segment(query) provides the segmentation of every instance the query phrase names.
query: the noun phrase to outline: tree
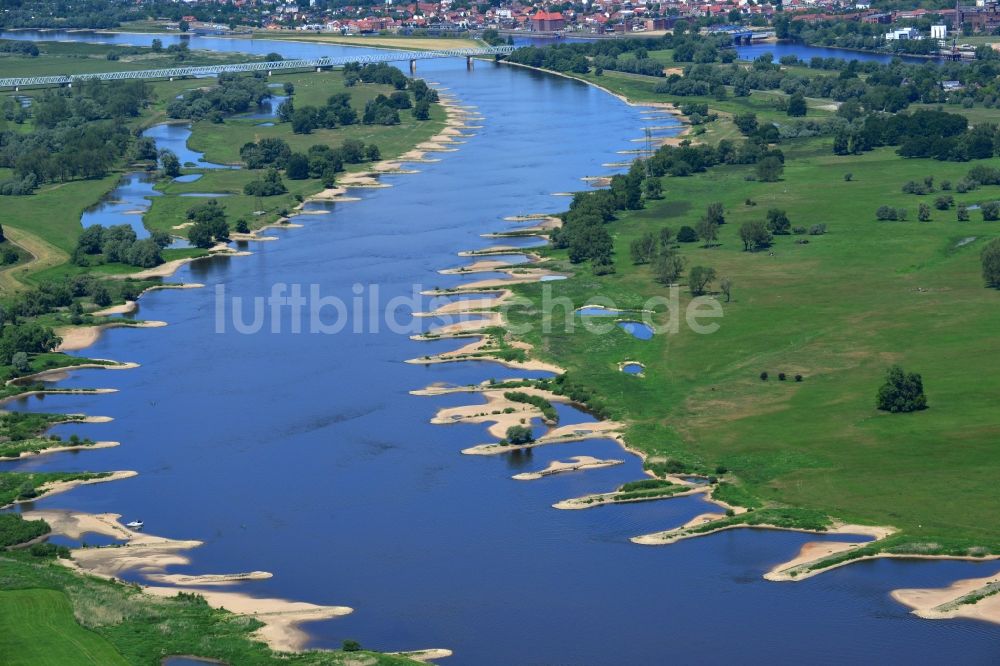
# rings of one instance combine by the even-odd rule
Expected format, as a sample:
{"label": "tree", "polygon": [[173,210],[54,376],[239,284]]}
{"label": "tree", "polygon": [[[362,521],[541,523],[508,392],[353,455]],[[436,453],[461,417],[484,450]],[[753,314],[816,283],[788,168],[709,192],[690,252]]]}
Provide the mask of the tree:
{"label": "tree", "polygon": [[769,246],[772,241],[772,236],[763,221],[747,221],[741,225],[739,233],[744,246],[745,251],[754,251]]}
{"label": "tree", "polygon": [[689,272],[689,277],[688,281],[690,290],[693,295],[700,295],[705,293],[707,285],[713,281],[716,276],[716,272],[714,268],[699,266],[693,266]]}
{"label": "tree", "polygon": [[695,242],[698,238],[698,234],[692,227],[685,225],[680,228],[676,238],[677,241],[682,243]]}
{"label": "tree", "polygon": [[922,222],[930,221],[931,213],[931,209],[927,204],[921,203],[918,207],[918,220]]}
{"label": "tree", "polygon": [[892,221],[897,220],[898,216],[897,211],[895,208],[885,205],[880,205],[876,212],[876,219],[880,221]]}
{"label": "tree", "polygon": [[288,159],[286,166],[286,174],[289,179],[294,180],[301,180],[309,178],[309,161],[307,157],[300,153],[293,153]]}
{"label": "tree", "polygon": [[959,204],[956,210],[957,218],[958,222],[967,222],[970,218],[969,213],[967,207],[963,204]]}
{"label": "tree", "polygon": [[893,365],[887,370],[885,383],[879,388],[877,395],[877,406],[879,410],[895,413],[910,412],[926,409],[927,402],[923,387],[921,375],[914,373],[905,373],[902,367],[898,365]]}
{"label": "tree", "polygon": [[676,282],[683,270],[684,264],[684,259],[675,253],[662,253],[655,258],[653,268],[655,279],[658,283],[665,285],[669,285]]}
{"label": "tree", "polygon": [[996,288],[1000,288],[1000,238],[995,238],[988,243],[983,249],[981,253],[982,272],[985,283],[989,287]]}
{"label": "tree", "polygon": [[772,155],[763,158],[757,163],[756,170],[757,177],[760,181],[767,182],[774,182],[779,181],[783,173],[784,165],[778,157]]}
{"label": "tree", "polygon": [[728,278],[722,278],[720,281],[720,290],[724,295],[727,303],[730,302],[731,298],[732,281]]}
{"label": "tree", "polygon": [[807,107],[804,95],[800,93],[795,93],[789,98],[786,112],[788,116],[795,117],[802,117],[807,115]]}
{"label": "tree", "polygon": [[1000,203],[993,201],[981,204],[981,213],[984,221],[995,221],[1000,219]]}
{"label": "tree", "polygon": [[718,238],[718,225],[710,220],[706,219],[702,219],[696,226],[696,231],[698,236],[703,242],[705,247],[709,247],[710,244]]}
{"label": "tree", "polygon": [[189,241],[196,247],[204,249],[212,247],[213,243],[212,233],[206,224],[197,223],[189,229],[188,234]]}
{"label": "tree", "polygon": [[[279,172],[275,169],[269,169],[263,179],[249,182],[244,185],[244,194],[248,196],[258,196],[263,197],[274,196],[284,194],[287,190],[280,177]],[[209,202],[214,204],[214,200]]]}
{"label": "tree", "polygon": [[519,425],[513,425],[508,428],[506,432],[506,442],[511,445],[521,445],[530,443],[534,441],[534,438],[531,429],[527,427]]}
{"label": "tree", "polygon": [[716,224],[717,225],[723,225],[726,221],[724,215],[724,205],[720,202],[715,202],[708,205],[703,219],[707,220]]}
{"label": "tree", "polygon": [[185,33],[188,31],[189,27],[188,21],[182,20],[178,22],[178,28],[180,32]]}
{"label": "tree", "polygon": [[660,229],[659,238],[661,251],[666,251],[672,244],[674,234],[672,228],[668,227],[664,227]]}
{"label": "tree", "polygon": [[633,240],[630,246],[630,253],[634,264],[641,264],[648,263],[655,256],[657,248],[657,241],[653,233],[649,232],[641,237]]}
{"label": "tree", "polygon": [[752,113],[735,114],[733,117],[733,121],[741,133],[748,136],[756,132],[758,128],[758,122],[756,114]]}
{"label": "tree", "polygon": [[420,100],[413,106],[412,113],[415,120],[422,121],[430,120],[430,103],[426,100]]}
{"label": "tree", "polygon": [[163,262],[160,245],[152,238],[149,238],[135,241],[125,253],[124,262],[130,265],[145,268],[150,268],[158,265]]}
{"label": "tree", "polygon": [[180,162],[175,153],[167,149],[163,149],[159,153],[161,168],[165,177],[175,178],[180,175]]}
{"label": "tree", "polygon": [[767,228],[773,235],[789,235],[791,226],[786,213],[784,210],[774,208],[767,211]]}
{"label": "tree", "polygon": [[11,362],[15,370],[19,373],[25,373],[31,370],[31,366],[26,352],[22,351],[19,351],[13,354]]}
{"label": "tree", "polygon": [[643,197],[649,200],[660,199],[662,198],[662,185],[660,179],[656,177],[649,177],[644,179],[643,184]]}

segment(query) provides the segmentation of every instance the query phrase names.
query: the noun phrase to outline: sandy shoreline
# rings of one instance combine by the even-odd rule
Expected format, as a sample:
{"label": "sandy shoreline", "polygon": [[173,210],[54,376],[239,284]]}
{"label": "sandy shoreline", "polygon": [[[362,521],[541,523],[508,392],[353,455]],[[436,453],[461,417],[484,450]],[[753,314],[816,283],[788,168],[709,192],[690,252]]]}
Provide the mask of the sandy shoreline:
{"label": "sandy shoreline", "polygon": [[1000,625],[1000,572],[991,576],[981,578],[960,580],[945,588],[929,589],[898,589],[891,592],[892,599],[910,608],[916,616],[926,619],[948,619],[961,618],[985,621]]}
{"label": "sandy shoreline", "polygon": [[[211,606],[255,618],[264,624],[254,635],[276,651],[293,652],[305,649],[309,636],[298,627],[301,623],[333,618],[351,613],[352,609],[345,606],[327,606],[281,599],[254,598],[244,593],[201,588],[232,585],[272,577],[270,572],[258,571],[230,574],[193,574],[167,573],[167,567],[191,563],[186,551],[201,545],[200,541],[171,539],[134,531],[122,525],[117,514],[88,514],[48,510],[25,513],[27,518],[44,518],[52,527],[54,533],[78,539],[87,533],[97,533],[126,542],[118,547],[78,548],[72,551],[72,567],[94,575],[115,579],[124,571],[138,571],[148,579],[166,586],[143,586],[144,593],[160,597],[171,597],[183,592],[201,595]],[[417,170],[403,168],[403,162],[430,162],[438,160],[425,157],[427,152],[452,152],[471,135],[461,131],[468,127],[466,120],[483,118],[457,106],[451,99],[442,99],[440,103],[447,113],[442,130],[401,156],[375,163],[371,172],[347,174],[339,179],[338,187],[321,191],[305,201],[348,201],[347,190],[356,187],[382,188],[391,186],[378,181],[378,175],[416,173]],[[66,327],[58,332],[63,339],[58,351],[80,350],[92,345],[105,329],[130,325],[138,327],[166,326],[166,322],[145,322],[134,324],[113,320],[90,326]],[[169,277],[184,265],[200,259],[217,256],[243,256],[250,253],[219,244],[205,257],[178,259],[147,270],[115,277],[141,279]],[[69,490],[80,485],[113,481],[136,476],[135,471],[118,471],[101,478],[55,482],[41,485],[36,500]],[[123,369],[137,367],[136,363],[116,363],[112,366],[92,363],[43,371],[17,380],[66,378],[71,370],[87,368]],[[97,317],[131,314],[139,308],[134,300],[92,312]],[[425,661],[450,656],[450,650],[440,648],[403,653],[412,658]],[[114,446],[118,442],[102,442],[89,446],[65,446],[46,449],[42,453]],[[260,236],[264,227],[249,234],[237,234],[234,241],[262,241],[274,238]],[[151,288],[191,288],[204,286],[199,284],[157,285]],[[86,417],[82,422],[103,422],[107,417]],[[285,220],[273,226],[296,227]],[[296,214],[306,214],[301,203],[296,209]]]}
{"label": "sandy shoreline", "polygon": [[625,460],[615,459],[600,459],[590,456],[574,456],[568,461],[553,461],[545,468],[541,470],[516,474],[511,477],[516,480],[535,480],[556,474],[593,469],[623,464]]}
{"label": "sandy shoreline", "polygon": [[86,348],[92,345],[100,338],[104,331],[114,328],[155,328],[168,326],[166,322],[154,320],[135,322],[128,320],[120,320],[95,325],[64,327],[58,328],[54,331],[63,341],[55,348],[55,352],[78,351]]}
{"label": "sandy shoreline", "polygon": [[327,606],[281,599],[253,597],[245,593],[183,586],[221,586],[271,578],[270,572],[259,571],[231,574],[165,574],[166,567],[189,564],[190,560],[185,552],[202,545],[202,541],[170,539],[132,530],[120,523],[119,514],[92,514],[62,510],[25,511],[26,520],[43,519],[52,527],[52,533],[81,541],[88,532],[110,537],[125,543],[117,546],[73,549],[69,566],[92,575],[115,580],[126,571],[138,571],[151,580],[172,586],[141,586],[142,592],[158,597],[172,597],[181,592],[199,595],[211,606],[255,618],[265,625],[254,634],[275,650],[291,652],[303,650],[309,638],[297,625],[305,622],[328,619],[349,614],[353,609],[343,606]]}
{"label": "sandy shoreline", "polygon": [[[90,444],[64,445],[43,448],[38,451],[25,451],[14,457],[6,457],[0,456],[0,461],[5,461],[24,460],[30,458],[62,452],[100,449],[111,448],[119,446],[121,442],[113,441],[97,441]],[[74,421],[68,421],[67,423]]]}
{"label": "sandy shoreline", "polygon": [[137,472],[133,471],[114,471],[103,477],[83,479],[75,479],[45,483],[37,487],[38,494],[34,497],[25,500],[17,499],[7,506],[29,502],[37,502],[44,498],[46,499],[54,495],[71,490],[79,486],[116,481],[137,476]]}

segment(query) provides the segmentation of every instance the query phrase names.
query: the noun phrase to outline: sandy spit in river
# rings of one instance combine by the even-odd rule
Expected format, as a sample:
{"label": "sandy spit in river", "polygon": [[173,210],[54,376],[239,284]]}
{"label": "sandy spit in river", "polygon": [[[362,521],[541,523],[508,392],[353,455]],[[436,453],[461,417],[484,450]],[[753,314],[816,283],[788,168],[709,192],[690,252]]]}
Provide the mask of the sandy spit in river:
{"label": "sandy spit in river", "polygon": [[[125,541],[123,546],[73,549],[72,566],[91,574],[112,578],[127,570],[138,570],[163,583],[179,582],[194,585],[222,585],[271,577],[268,572],[254,572],[235,574],[176,575],[159,573],[167,566],[188,563],[189,559],[183,552],[201,545],[200,541],[171,539],[134,531],[120,524],[118,514],[90,514],[68,511],[41,510],[25,512],[25,519],[43,519],[51,525],[54,533],[78,540],[88,533],[100,534]],[[211,606],[258,619],[265,625],[256,632],[256,636],[268,643],[272,649],[280,651],[300,651],[309,637],[298,627],[300,623],[337,617],[353,612],[351,608],[340,606],[326,606],[280,599],[256,598],[243,593],[178,587],[143,586],[143,592],[160,597],[173,597],[179,592],[201,595]]]}
{"label": "sandy spit in river", "polygon": [[[944,619],[961,618],[981,620],[1000,624],[1000,594],[996,594],[1000,586],[1000,573],[982,578],[960,580],[945,588],[929,589],[898,589],[890,593],[893,599],[913,609],[913,614],[926,619]],[[961,599],[974,593],[984,597],[974,603],[960,603]]]}
{"label": "sandy spit in river", "polygon": [[167,326],[167,322],[151,320],[133,323],[113,322],[90,326],[79,326],[56,328],[55,333],[63,340],[55,350],[59,352],[76,351],[89,347],[97,341],[105,330],[112,328],[155,328]]}
{"label": "sandy spit in river", "polygon": [[544,469],[534,472],[519,473],[511,477],[516,480],[534,480],[561,473],[579,471],[623,464],[623,459],[600,459],[589,456],[575,456],[567,461],[553,461]]}

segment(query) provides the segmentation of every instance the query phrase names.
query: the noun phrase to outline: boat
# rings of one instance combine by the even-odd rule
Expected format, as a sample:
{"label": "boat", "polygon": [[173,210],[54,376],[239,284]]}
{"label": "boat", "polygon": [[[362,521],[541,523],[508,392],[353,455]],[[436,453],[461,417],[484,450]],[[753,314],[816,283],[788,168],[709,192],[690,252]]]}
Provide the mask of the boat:
{"label": "boat", "polygon": [[126,527],[136,530],[141,530],[144,524],[142,520],[137,520],[126,523]]}

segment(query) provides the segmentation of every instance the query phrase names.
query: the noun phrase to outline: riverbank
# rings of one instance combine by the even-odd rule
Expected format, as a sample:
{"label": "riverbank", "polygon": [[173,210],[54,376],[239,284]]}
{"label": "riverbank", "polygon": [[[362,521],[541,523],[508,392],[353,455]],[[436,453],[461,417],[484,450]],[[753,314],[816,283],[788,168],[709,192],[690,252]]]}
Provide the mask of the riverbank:
{"label": "riverbank", "polygon": [[[297,626],[304,622],[335,618],[351,612],[347,606],[324,606],[281,599],[257,599],[241,592],[204,590],[200,586],[226,586],[269,578],[272,574],[258,571],[232,574],[167,574],[167,568],[190,563],[185,551],[198,546],[201,542],[166,539],[129,530],[117,523],[118,516],[76,517],[71,522],[82,523],[66,533],[94,532],[125,541],[124,545],[101,548],[75,548],[72,552],[73,561],[80,571],[114,580],[125,572],[139,572],[161,586],[144,586],[145,594],[172,599],[185,595],[202,599],[210,607],[227,609],[252,620],[242,625],[251,629],[257,621],[264,625],[250,637],[262,639],[276,652],[300,652],[307,647],[309,635]],[[431,162],[425,155],[432,152],[451,152],[470,135],[462,130],[480,115],[459,107],[458,102],[445,100],[433,109],[434,118],[412,135],[418,139],[398,150],[392,147],[385,151],[386,159],[364,166],[372,170],[362,173],[349,173],[338,180],[344,193],[352,188],[378,186],[378,176],[386,174],[418,173],[400,166],[407,161]],[[104,319],[100,324],[60,328],[58,332],[63,339],[59,351],[81,350],[91,346],[106,329],[123,326],[145,327],[164,326],[166,322],[137,322],[107,318],[134,313],[138,297],[130,296],[122,303],[94,311],[91,315]],[[135,476],[135,471],[71,475],[43,482],[21,501],[34,501],[85,484],[120,480]],[[199,256],[169,261],[152,269],[108,276],[113,279],[145,279],[169,277]],[[298,659],[303,663],[339,663],[350,658],[335,651],[305,653]],[[363,650],[355,656],[375,663],[398,664],[411,663],[407,656],[378,655]],[[66,377],[64,368],[52,368],[16,380],[22,382],[41,379],[53,381]],[[50,447],[45,453],[92,448],[103,448],[117,443],[98,443],[91,445]],[[245,256],[249,253],[218,245],[207,256]],[[137,365],[108,362],[107,366],[102,363],[78,363],[75,367],[133,367]],[[449,652],[443,649],[417,652],[422,659],[446,656]],[[309,214],[301,209],[310,198],[303,197],[294,214]],[[142,607],[154,609],[158,602],[144,599]],[[260,240],[259,233],[247,234],[241,240]],[[183,649],[183,653],[201,652],[190,648],[194,643]],[[282,228],[294,228],[302,225],[280,224]],[[12,478],[23,473],[16,472],[4,476]],[[175,285],[190,289],[197,285]],[[163,289],[174,285],[154,285]],[[338,196],[335,200],[342,201],[348,197]]]}
{"label": "riverbank", "polygon": [[[948,381],[954,371],[939,368],[934,355],[952,341],[922,339],[918,349],[895,335],[861,341],[856,330],[838,332],[836,346],[850,337],[850,355],[828,343],[805,343],[787,351],[774,348],[753,322],[748,303],[767,308],[800,335],[809,336],[808,322],[794,313],[808,311],[818,296],[798,294],[792,274],[819,263],[841,276],[845,250],[853,259],[854,273],[843,280],[879,283],[883,291],[838,307],[838,318],[856,318],[859,312],[900,312],[888,295],[905,293],[911,280],[960,289],[976,301],[984,298],[971,256],[952,257],[947,275],[936,269],[902,280],[884,266],[884,248],[892,233],[865,225],[865,244],[853,243],[840,234],[790,246],[777,236],[768,262],[743,251],[735,232],[742,222],[759,217],[751,204],[763,199],[788,211],[793,220],[821,221],[850,235],[877,205],[868,197],[886,190],[887,173],[906,181],[900,170],[934,169],[959,178],[967,167],[903,161],[888,151],[860,156],[830,157],[829,138],[781,141],[787,174],[774,185],[758,182],[738,166],[720,166],[690,177],[662,179],[669,201],[647,201],[643,211],[625,212],[612,227],[618,249],[666,224],[686,224],[692,215],[717,200],[724,205],[728,238],[712,248],[679,247],[688,264],[706,266],[744,286],[741,300],[725,298],[725,321],[715,336],[693,336],[683,330],[638,343],[621,336],[602,341],[598,354],[582,332],[555,337],[539,334],[540,290],[527,281],[509,286],[516,296],[529,301],[514,320],[503,323],[532,331],[512,339],[537,351],[530,356],[564,369],[573,381],[584,385],[621,421],[621,438],[650,457],[690,471],[724,477],[728,490],[710,490],[711,501],[733,495],[742,503],[729,515],[714,514],[677,528],[634,538],[637,543],[664,543],[741,527],[874,536],[875,541],[809,549],[767,576],[771,580],[801,580],[846,564],[880,557],[980,561],[993,556],[1000,543],[983,535],[989,512],[981,512],[968,536],[956,534],[955,524],[970,525],[968,518],[949,520],[935,497],[962,485],[971,498],[988,494],[960,470],[987,463],[980,457],[947,469],[948,483],[936,472],[907,466],[920,480],[920,490],[896,488],[891,499],[881,488],[886,480],[873,480],[858,494],[858,475],[886,450],[913,452],[912,432],[903,442],[891,416],[879,415],[869,404],[887,348],[907,352],[891,354],[934,375],[939,388],[958,401],[961,388]],[[627,264],[620,249],[613,283],[577,272],[558,287],[581,307],[595,294],[641,304],[655,286],[647,268]],[[817,399],[830,405],[830,382],[838,386],[840,406],[829,410],[854,423],[854,442],[833,447],[831,434],[840,431],[822,410],[804,432],[792,415]],[[783,392],[781,382],[761,382],[760,369],[747,369],[746,344],[752,338],[753,364],[807,377]],[[920,415],[942,438],[954,430],[954,406]],[[821,177],[832,168],[865,173],[865,186],[851,190]],[[944,227],[935,224],[925,229],[915,255],[946,243]],[[622,376],[623,357],[643,365],[644,382]],[[549,267],[566,266],[565,252],[542,251]],[[466,453],[501,452],[510,448],[484,444]],[[860,526],[829,518],[847,515],[871,524]],[[983,412],[970,411],[967,418],[988,428]],[[797,432],[793,453],[784,450],[791,432]],[[917,318],[894,319],[911,331]],[[918,447],[934,450],[925,433]],[[551,322],[551,329],[563,331],[561,318]],[[831,472],[836,486],[852,490],[831,492]],[[858,257],[865,256],[863,272],[857,273]],[[481,345],[464,350],[478,355],[484,350]],[[796,193],[814,192],[809,202]],[[859,450],[858,437],[872,448]],[[719,299],[720,291],[710,290],[710,298]]]}

